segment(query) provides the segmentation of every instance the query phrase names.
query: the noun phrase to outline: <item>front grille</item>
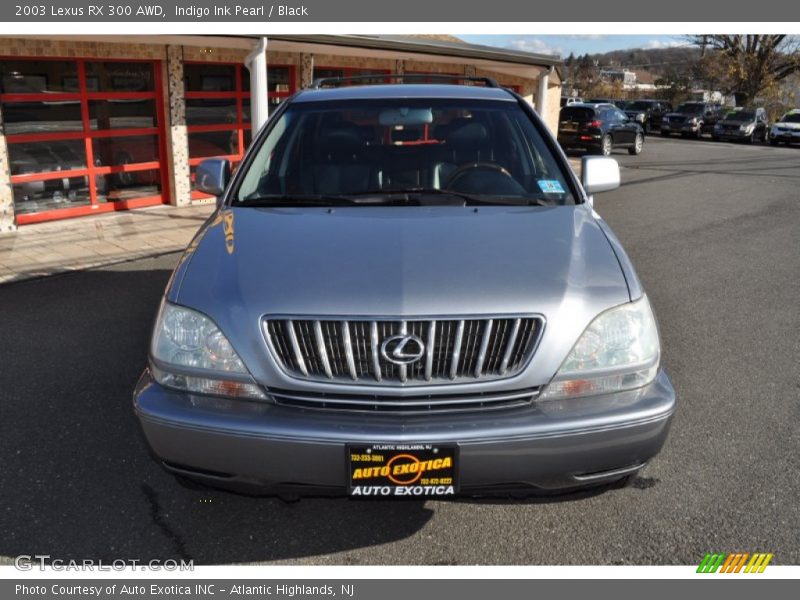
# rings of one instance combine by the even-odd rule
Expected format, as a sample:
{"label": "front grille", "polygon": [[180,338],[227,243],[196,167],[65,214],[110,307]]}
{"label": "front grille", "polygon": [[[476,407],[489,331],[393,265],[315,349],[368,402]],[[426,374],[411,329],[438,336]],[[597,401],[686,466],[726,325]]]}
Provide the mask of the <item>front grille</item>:
{"label": "front grille", "polygon": [[[396,320],[346,320],[264,319],[263,331],[272,353],[283,369],[294,377],[337,383],[418,385],[473,382],[510,377],[518,373],[525,365],[533,352],[542,332],[543,322],[540,317],[501,317],[474,319]],[[397,364],[389,359],[391,349],[383,343],[396,336],[411,338],[401,350],[414,359],[405,364]],[[408,352],[407,347],[417,352]]]}
{"label": "front grille", "polygon": [[390,397],[373,394],[338,394],[270,389],[270,394],[277,404],[302,408],[336,410],[380,412],[411,414],[423,414],[431,412],[458,412],[474,410],[497,410],[523,407],[531,404],[540,393],[540,387],[503,392],[491,392],[450,395],[416,395],[400,397]]}
{"label": "front grille", "polygon": [[668,117],[668,122],[671,123],[676,124],[680,124],[684,123],[687,119],[686,117],[680,116],[670,116],[672,117]]}

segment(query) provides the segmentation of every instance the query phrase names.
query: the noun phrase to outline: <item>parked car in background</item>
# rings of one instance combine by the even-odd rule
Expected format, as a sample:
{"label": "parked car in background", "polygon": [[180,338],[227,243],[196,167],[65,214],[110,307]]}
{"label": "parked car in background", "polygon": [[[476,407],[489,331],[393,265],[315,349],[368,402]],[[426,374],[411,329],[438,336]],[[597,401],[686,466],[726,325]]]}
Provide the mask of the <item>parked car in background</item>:
{"label": "parked car in background", "polygon": [[585,103],[572,105],[561,109],[559,121],[558,140],[564,149],[584,149],[608,156],[614,148],[626,148],[630,154],[637,155],[642,152],[644,140],[644,131],[641,124],[631,120],[625,113],[612,104],[604,103]]}
{"label": "parked car in background", "polygon": [[583,102],[582,98],[578,97],[572,97],[562,96],[560,105],[562,108],[569,105]]}
{"label": "parked car in background", "polygon": [[670,103],[659,100],[643,99],[641,100],[635,100],[627,104],[625,108],[625,112],[630,119],[640,124],[647,133],[660,129],[663,115],[672,110]]}
{"label": "parked car in background", "polygon": [[800,143],[800,109],[794,109],[783,115],[780,120],[773,125],[769,134],[769,140],[770,144],[775,145],[782,142],[788,145],[795,143]]}
{"label": "parked car in background", "polygon": [[685,137],[691,136],[699,139],[705,133],[713,134],[714,127],[721,116],[724,108],[717,104],[702,102],[686,102],[679,105],[677,109],[664,115],[661,121],[661,135],[666,137],[673,133],[678,133]]}
{"label": "parked car in background", "polygon": [[715,140],[744,141],[749,143],[766,142],[768,137],[769,129],[765,108],[742,108],[727,113],[723,119],[717,122],[712,135]]}

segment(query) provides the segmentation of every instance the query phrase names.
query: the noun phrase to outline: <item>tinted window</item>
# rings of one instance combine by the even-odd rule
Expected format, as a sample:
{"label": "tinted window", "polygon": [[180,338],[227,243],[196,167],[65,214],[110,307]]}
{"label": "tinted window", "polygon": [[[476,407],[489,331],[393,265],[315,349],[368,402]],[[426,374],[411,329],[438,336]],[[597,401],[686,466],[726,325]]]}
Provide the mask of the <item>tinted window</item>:
{"label": "tinted window", "polygon": [[[463,100],[387,99],[363,101],[295,103],[280,116],[259,149],[234,196],[239,203],[264,202],[291,205],[294,198],[311,196],[338,197],[368,195],[372,198],[393,197],[391,193],[433,189],[490,198],[500,203],[517,204],[522,200],[540,200],[556,204],[573,203],[567,177],[528,115],[515,102]],[[432,198],[453,201],[446,195],[431,194]]]}
{"label": "tinted window", "polygon": [[560,117],[561,121],[589,121],[595,118],[595,111],[592,109],[584,107],[576,107],[568,106],[561,110]]}
{"label": "tinted window", "polygon": [[704,111],[704,106],[706,106],[702,104],[690,103],[685,103],[678,106],[677,112],[685,114],[702,114]]}
{"label": "tinted window", "polygon": [[800,113],[794,113],[792,114],[788,114],[784,116],[781,120],[783,122],[800,123]]}

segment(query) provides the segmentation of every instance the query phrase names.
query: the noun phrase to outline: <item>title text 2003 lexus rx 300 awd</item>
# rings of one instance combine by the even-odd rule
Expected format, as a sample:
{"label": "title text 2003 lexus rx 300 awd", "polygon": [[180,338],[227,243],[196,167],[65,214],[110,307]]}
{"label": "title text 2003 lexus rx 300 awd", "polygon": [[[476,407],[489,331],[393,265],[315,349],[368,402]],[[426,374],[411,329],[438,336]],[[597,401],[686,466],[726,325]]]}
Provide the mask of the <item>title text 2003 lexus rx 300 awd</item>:
{"label": "title text 2003 lexus rx 300 awd", "polygon": [[487,80],[484,85],[387,85],[316,88],[300,92],[281,105],[259,133],[234,176],[226,160],[207,160],[197,169],[198,188],[219,197],[217,209],[186,250],[169,283],[155,323],[148,365],[135,391],[134,406],[152,452],[175,474],[219,487],[266,493],[336,493],[389,496],[560,490],[609,482],[634,474],[663,447],[675,406],[674,390],[661,367],[659,334],[651,306],[626,254],[607,225],[592,211],[591,194],[619,186],[619,168],[613,158],[585,158],[579,183],[545,125],[523,99]]}

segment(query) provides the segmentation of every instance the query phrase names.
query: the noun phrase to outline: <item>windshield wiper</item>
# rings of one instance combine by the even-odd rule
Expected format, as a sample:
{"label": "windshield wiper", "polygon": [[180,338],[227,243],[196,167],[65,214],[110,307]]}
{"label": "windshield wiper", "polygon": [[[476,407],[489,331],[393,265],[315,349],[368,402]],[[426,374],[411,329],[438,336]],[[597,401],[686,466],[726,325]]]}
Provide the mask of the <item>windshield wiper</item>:
{"label": "windshield wiper", "polygon": [[272,194],[243,199],[235,202],[238,206],[261,207],[321,206],[325,207],[338,206],[351,206],[381,204],[386,204],[385,198],[364,199],[360,198],[354,198],[352,194],[335,195],[329,194]]}
{"label": "windshield wiper", "polygon": [[528,205],[532,204],[544,206],[551,206],[551,203],[544,199],[538,198],[514,198],[513,200],[507,197],[496,197],[478,196],[446,189],[419,187],[384,190],[374,190],[349,194],[351,196],[374,195],[395,196],[399,195],[404,196],[422,196],[426,195],[447,196],[460,199],[464,206],[477,205]]}

